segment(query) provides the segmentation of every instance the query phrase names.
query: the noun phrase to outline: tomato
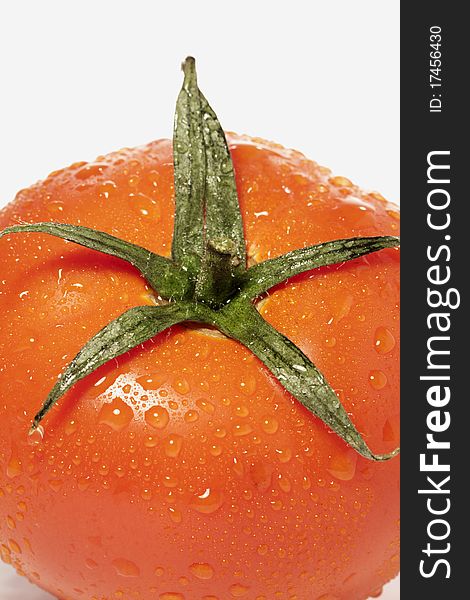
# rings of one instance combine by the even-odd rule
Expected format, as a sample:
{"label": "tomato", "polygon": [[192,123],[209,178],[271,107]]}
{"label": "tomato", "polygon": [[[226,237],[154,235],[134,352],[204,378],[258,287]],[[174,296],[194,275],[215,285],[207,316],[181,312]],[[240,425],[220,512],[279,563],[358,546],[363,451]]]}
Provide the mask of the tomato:
{"label": "tomato", "polygon": [[[399,459],[376,463],[363,458],[295,400],[245,347],[208,328],[177,325],[119,359],[113,360],[75,386],[51,411],[40,430],[28,438],[30,422],[62,370],[91,336],[129,307],[160,302],[137,271],[122,261],[41,233],[8,236],[0,241],[0,537],[3,558],[32,581],[62,599],[221,600],[233,599],[362,600],[375,593],[398,572]],[[263,316],[307,354],[324,373],[368,444],[376,452],[391,452],[399,443],[399,252],[390,248],[347,263],[310,271],[276,287],[257,304]],[[230,135],[229,142],[235,169],[250,262],[261,261],[304,246],[339,238],[398,234],[398,210],[379,195],[364,192],[297,153],[259,139]],[[52,173],[46,180],[22,191],[0,214],[0,229],[19,222],[59,221],[99,229],[169,257],[171,249],[174,197],[171,142],[163,139],[142,148],[124,150]]]}

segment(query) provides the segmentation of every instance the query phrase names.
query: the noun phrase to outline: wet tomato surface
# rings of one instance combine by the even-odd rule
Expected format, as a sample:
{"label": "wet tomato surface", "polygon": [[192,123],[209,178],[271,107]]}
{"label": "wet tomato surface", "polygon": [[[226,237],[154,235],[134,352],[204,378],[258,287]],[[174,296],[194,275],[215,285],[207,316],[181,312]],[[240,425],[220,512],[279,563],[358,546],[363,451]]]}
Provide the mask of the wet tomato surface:
{"label": "wet tomato surface", "polygon": [[[91,336],[129,307],[160,302],[137,271],[122,261],[37,233],[2,238],[0,254],[0,537],[2,558],[36,583],[62,599],[248,600],[362,600],[373,594],[398,571],[399,459],[377,464],[358,455],[290,395],[246,348],[214,331],[194,326],[177,326],[101,368],[74,387],[53,409],[39,430],[27,437],[32,418],[60,373]],[[369,446],[376,452],[389,452],[398,445],[399,251],[391,248],[342,265],[322,268],[296,277],[274,289],[257,304],[264,317],[302,349],[326,376]],[[398,210],[377,194],[368,194],[293,151],[255,138],[228,136],[234,164],[250,262],[261,261],[304,246],[344,237],[398,234]],[[140,149],[125,149],[88,164],[78,163],[23,191],[0,214],[0,229],[21,222],[56,221],[88,226],[126,239],[165,256],[170,256],[174,206],[172,143],[160,140]]]}

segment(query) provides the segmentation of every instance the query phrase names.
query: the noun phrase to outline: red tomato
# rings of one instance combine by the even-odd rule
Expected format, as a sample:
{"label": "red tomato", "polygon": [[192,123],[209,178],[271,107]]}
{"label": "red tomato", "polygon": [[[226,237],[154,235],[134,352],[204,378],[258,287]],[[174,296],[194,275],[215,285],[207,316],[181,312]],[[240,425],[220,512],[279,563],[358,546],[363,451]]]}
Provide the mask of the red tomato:
{"label": "red tomato", "polygon": [[[95,372],[73,388],[44,419],[44,436],[27,437],[31,420],[61,372],[88,339],[111,320],[132,306],[155,303],[156,298],[137,271],[121,261],[42,234],[11,235],[0,241],[0,537],[3,558],[37,584],[62,599],[257,600],[362,600],[377,592],[398,570],[399,459],[376,464],[358,455],[290,395],[245,347],[205,328],[177,326]],[[342,265],[314,270],[275,288],[258,306],[264,317],[300,347],[324,373],[373,452],[389,452],[399,444],[398,353],[399,252],[391,248]],[[345,178],[336,177],[298,153],[261,140],[229,136],[250,260],[261,261],[304,246],[344,237],[398,234],[398,210],[377,194],[364,193]],[[169,257],[174,213],[171,142],[165,140],[72,166],[23,191],[0,214],[0,229],[19,222],[59,221],[103,230]]]}

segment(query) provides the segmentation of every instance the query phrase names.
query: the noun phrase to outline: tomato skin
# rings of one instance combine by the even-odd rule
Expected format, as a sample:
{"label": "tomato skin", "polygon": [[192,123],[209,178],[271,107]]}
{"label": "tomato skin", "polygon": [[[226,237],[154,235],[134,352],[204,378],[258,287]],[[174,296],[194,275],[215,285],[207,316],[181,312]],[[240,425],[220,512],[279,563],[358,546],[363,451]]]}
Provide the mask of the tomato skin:
{"label": "tomato skin", "polygon": [[[237,343],[201,329],[178,326],[98,370],[70,391],[44,420],[44,440],[28,440],[29,423],[61,371],[94,333],[129,307],[155,302],[140,274],[123,262],[42,234],[20,234],[0,240],[0,512],[2,557],[40,586],[65,600],[127,598],[173,600],[204,600],[296,598],[300,600],[364,600],[398,572],[399,459],[377,464],[362,458],[291,397],[248,350]],[[324,268],[297,277],[273,290],[259,307],[264,317],[306,352],[334,387],[359,430],[375,453],[387,452],[399,445],[399,251],[385,250],[341,266]],[[338,238],[398,234],[398,212],[377,194],[367,194],[295,152],[261,140],[229,136],[250,258],[259,261],[304,246]],[[19,193],[15,201],[0,213],[0,229],[18,222],[57,221],[94,227],[169,257],[173,223],[173,173],[170,141],[159,141],[138,149],[123,151],[52,174],[43,182]]]}

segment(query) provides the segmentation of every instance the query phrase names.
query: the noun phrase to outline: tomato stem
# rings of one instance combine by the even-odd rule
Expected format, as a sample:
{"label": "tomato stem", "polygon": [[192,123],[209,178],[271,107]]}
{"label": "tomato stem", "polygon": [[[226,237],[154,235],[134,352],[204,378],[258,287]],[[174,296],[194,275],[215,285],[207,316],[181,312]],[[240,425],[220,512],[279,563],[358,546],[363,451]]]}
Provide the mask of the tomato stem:
{"label": "tomato stem", "polygon": [[210,241],[207,245],[195,291],[197,300],[207,303],[211,307],[216,308],[222,306],[233,294],[236,289],[237,281],[235,270],[239,264],[239,260],[235,253],[235,246],[232,240],[226,239]]}
{"label": "tomato stem", "polygon": [[399,448],[388,454],[374,454],[357,430],[333,389],[312,361],[294,344],[264,320],[252,303],[254,298],[295,275],[328,265],[344,263],[371,253],[399,247],[399,239],[391,236],[368,237],[337,240],[299,249],[247,269],[245,241],[233,166],[225,135],[217,117],[198,88],[194,58],[187,58],[183,65],[184,81],[177,101],[174,132],[175,196],[175,220],[171,260],[103,232],[83,227],[57,223],[40,223],[13,226],[0,233],[0,237],[18,233],[46,233],[125,260],[139,270],[152,288],[170,302],[166,305],[134,307],[110,323],[89,340],[64,371],[34,418],[30,433],[36,429],[46,414],[71,387],[107,362],[129,351],[175,324],[189,321],[213,326],[244,345],[259,358],[285,389],[362,456],[372,460],[387,460],[398,454]]}

